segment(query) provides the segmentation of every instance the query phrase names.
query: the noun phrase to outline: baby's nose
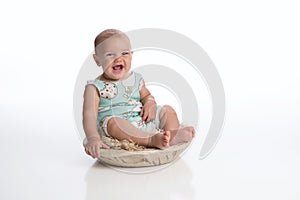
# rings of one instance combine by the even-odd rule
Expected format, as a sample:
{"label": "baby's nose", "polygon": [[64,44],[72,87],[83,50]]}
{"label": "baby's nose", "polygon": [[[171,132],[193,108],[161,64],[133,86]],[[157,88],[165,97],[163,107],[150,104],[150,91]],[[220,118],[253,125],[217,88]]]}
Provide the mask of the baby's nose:
{"label": "baby's nose", "polygon": [[114,62],[118,62],[121,61],[122,57],[122,54],[118,54],[120,55],[116,55],[116,57],[114,61]]}

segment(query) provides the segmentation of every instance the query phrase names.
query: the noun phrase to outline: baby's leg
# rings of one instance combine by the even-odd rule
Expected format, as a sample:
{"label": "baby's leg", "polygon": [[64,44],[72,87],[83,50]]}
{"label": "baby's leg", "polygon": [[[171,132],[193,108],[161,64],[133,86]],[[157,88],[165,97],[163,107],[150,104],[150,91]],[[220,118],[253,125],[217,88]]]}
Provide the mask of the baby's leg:
{"label": "baby's leg", "polygon": [[110,135],[115,138],[119,140],[123,140],[124,139],[133,141],[139,145],[154,147],[158,148],[163,149],[169,146],[170,134],[170,133],[159,134],[155,134],[142,131],[137,128],[131,124],[131,123],[124,119],[118,117],[114,117],[110,119],[109,120],[107,126],[107,130],[109,134]]}
{"label": "baby's leg", "polygon": [[160,128],[164,129],[169,134],[171,135],[170,144],[171,146],[179,143],[191,141],[195,134],[195,131],[193,127],[186,127],[180,128],[179,120],[175,111],[171,106],[166,106],[165,106],[161,109],[159,117],[160,121]]}

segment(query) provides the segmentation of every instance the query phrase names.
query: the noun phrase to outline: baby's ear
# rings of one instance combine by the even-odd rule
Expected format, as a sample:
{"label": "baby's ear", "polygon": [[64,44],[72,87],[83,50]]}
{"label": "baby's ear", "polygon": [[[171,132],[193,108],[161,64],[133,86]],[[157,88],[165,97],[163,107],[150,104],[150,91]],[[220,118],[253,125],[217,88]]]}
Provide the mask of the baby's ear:
{"label": "baby's ear", "polygon": [[93,54],[93,57],[95,61],[98,66],[101,66],[100,60],[98,56],[95,54]]}

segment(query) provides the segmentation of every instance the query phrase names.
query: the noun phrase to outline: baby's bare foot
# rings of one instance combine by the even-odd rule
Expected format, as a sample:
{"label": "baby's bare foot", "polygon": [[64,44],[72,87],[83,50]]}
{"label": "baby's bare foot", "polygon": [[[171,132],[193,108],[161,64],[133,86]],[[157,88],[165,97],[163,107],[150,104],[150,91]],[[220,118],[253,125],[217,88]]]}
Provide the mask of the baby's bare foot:
{"label": "baby's bare foot", "polygon": [[185,142],[188,142],[192,140],[195,135],[195,131],[193,127],[184,127],[177,130],[173,130],[171,131],[171,135],[170,146]]}
{"label": "baby's bare foot", "polygon": [[164,149],[168,147],[169,147],[170,135],[171,134],[170,131],[166,131],[165,133],[160,133],[153,135],[150,139],[150,141],[149,146],[154,147],[156,147],[160,149]]}

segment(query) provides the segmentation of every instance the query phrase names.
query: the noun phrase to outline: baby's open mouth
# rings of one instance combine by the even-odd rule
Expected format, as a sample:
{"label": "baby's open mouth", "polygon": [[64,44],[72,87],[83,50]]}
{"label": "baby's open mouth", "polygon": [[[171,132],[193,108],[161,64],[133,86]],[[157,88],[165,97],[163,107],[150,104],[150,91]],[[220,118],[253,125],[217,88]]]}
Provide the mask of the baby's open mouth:
{"label": "baby's open mouth", "polygon": [[121,70],[125,67],[122,65],[115,65],[117,66],[113,66],[113,70]]}

